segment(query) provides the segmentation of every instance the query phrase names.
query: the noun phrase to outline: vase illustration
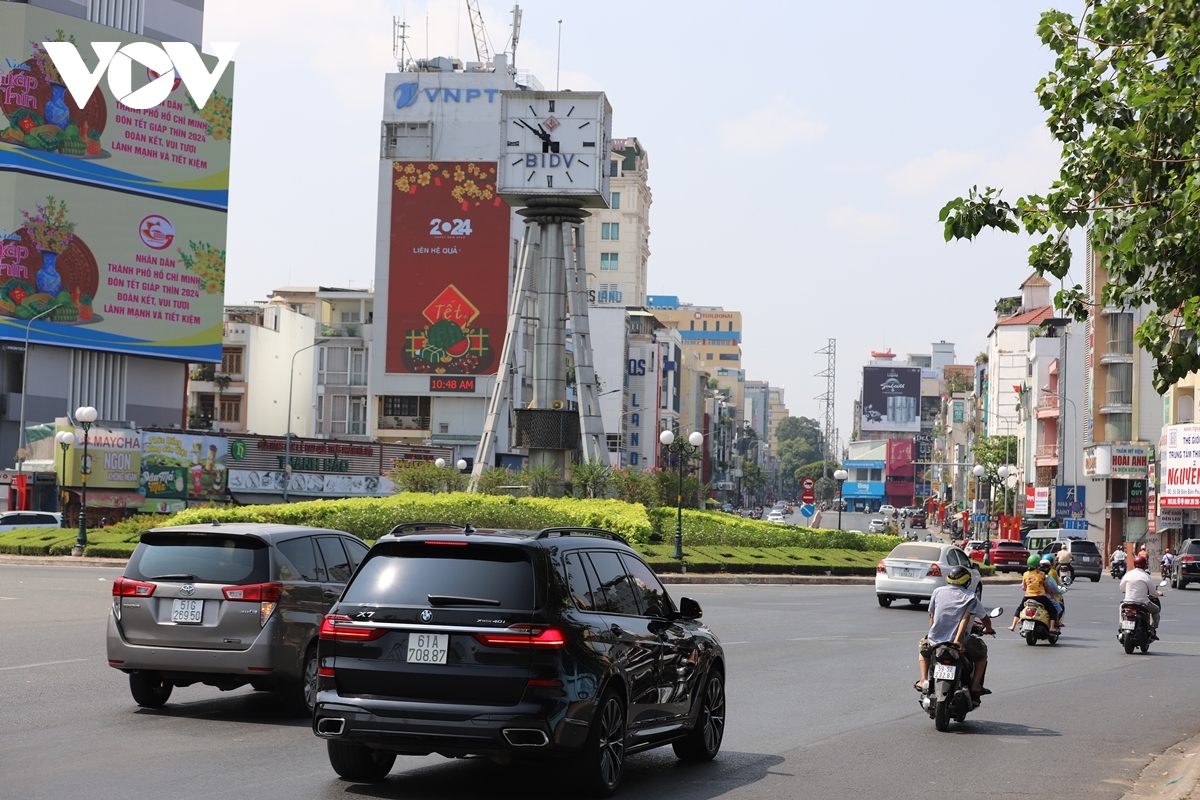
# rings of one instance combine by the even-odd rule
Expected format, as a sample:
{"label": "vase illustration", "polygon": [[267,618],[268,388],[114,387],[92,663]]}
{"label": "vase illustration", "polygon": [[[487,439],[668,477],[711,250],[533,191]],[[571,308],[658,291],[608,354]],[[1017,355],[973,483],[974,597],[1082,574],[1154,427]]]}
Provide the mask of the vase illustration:
{"label": "vase illustration", "polygon": [[58,254],[48,251],[41,251],[42,257],[42,265],[37,274],[36,281],[36,287],[39,292],[57,296],[61,288],[61,278],[55,268]]}
{"label": "vase illustration", "polygon": [[65,102],[65,93],[66,89],[64,85],[51,82],[52,97],[45,105],[45,117],[46,121],[64,130],[70,122],[70,112]]}

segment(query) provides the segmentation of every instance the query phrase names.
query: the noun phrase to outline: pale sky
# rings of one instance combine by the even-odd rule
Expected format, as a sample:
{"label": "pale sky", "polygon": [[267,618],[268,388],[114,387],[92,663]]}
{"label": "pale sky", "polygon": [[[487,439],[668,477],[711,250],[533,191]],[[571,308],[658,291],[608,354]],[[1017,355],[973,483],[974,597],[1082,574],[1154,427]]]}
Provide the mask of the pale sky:
{"label": "pale sky", "polygon": [[[1053,62],[1035,35],[1036,19],[1052,0],[898,2],[635,2],[612,0],[599,4],[527,0],[516,64],[555,89],[558,20],[562,19],[561,89],[603,89],[614,108],[614,136],[637,136],[649,152],[651,189],[649,291],[744,313],[743,362],[748,378],[784,386],[790,414],[820,418],[825,356],[814,353],[835,337],[838,351],[837,416],[840,436],[848,439],[863,366],[874,348],[927,354],[931,341],[955,342],[960,364],[984,350],[996,299],[1014,294],[1028,273],[1025,239],[988,233],[974,244],[945,244],[937,217],[939,207],[974,184],[1004,186],[1007,199],[1046,189],[1056,173],[1056,155],[1033,91]],[[204,41],[237,41],[226,302],[262,301],[274,287],[288,285],[369,286],[374,273],[376,182],[384,73],[393,71],[392,16],[407,16],[413,54],[476,59],[464,0],[364,0],[206,0]],[[503,49],[510,33],[511,2],[480,0],[493,50]]]}

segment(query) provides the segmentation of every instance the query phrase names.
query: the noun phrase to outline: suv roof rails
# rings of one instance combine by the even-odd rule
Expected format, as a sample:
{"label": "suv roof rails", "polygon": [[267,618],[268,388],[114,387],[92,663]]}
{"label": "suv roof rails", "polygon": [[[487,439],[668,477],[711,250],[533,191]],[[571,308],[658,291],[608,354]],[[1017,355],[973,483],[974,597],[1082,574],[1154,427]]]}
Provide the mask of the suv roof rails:
{"label": "suv roof rails", "polygon": [[456,530],[466,533],[473,533],[477,530],[469,524],[465,525],[428,521],[400,523],[390,531],[388,535],[399,536],[433,530]]}
{"label": "suv roof rails", "polygon": [[602,529],[589,527],[553,527],[540,530],[534,538],[539,540],[555,536],[567,536],[578,535],[597,536],[628,544],[627,540],[619,534]]}

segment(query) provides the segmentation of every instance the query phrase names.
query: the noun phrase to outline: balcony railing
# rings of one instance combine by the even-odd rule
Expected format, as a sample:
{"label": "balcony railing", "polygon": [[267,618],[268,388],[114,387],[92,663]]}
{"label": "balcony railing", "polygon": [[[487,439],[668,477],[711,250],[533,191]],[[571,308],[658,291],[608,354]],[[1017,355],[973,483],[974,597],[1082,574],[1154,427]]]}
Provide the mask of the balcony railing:
{"label": "balcony railing", "polygon": [[1110,390],[1106,392],[1106,405],[1132,405],[1132,389],[1129,390]]}
{"label": "balcony railing", "polygon": [[1036,408],[1052,408],[1057,409],[1060,404],[1060,397],[1056,394],[1044,393],[1041,397]]}
{"label": "balcony railing", "polygon": [[1059,457],[1059,446],[1056,444],[1044,444],[1038,446],[1036,449],[1036,457],[1055,458]]}
{"label": "balcony railing", "polygon": [[426,430],[430,430],[430,417],[418,417],[382,415],[378,417],[378,429]]}

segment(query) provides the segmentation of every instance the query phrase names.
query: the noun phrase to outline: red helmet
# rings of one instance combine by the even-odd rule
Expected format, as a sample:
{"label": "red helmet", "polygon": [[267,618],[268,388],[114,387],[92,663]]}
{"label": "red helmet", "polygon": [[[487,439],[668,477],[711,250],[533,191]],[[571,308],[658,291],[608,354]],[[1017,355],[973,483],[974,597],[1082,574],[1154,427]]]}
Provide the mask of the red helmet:
{"label": "red helmet", "polygon": [[1134,564],[1135,568],[1145,569],[1148,565],[1148,558],[1146,554],[1142,553],[1138,553],[1134,559]]}

